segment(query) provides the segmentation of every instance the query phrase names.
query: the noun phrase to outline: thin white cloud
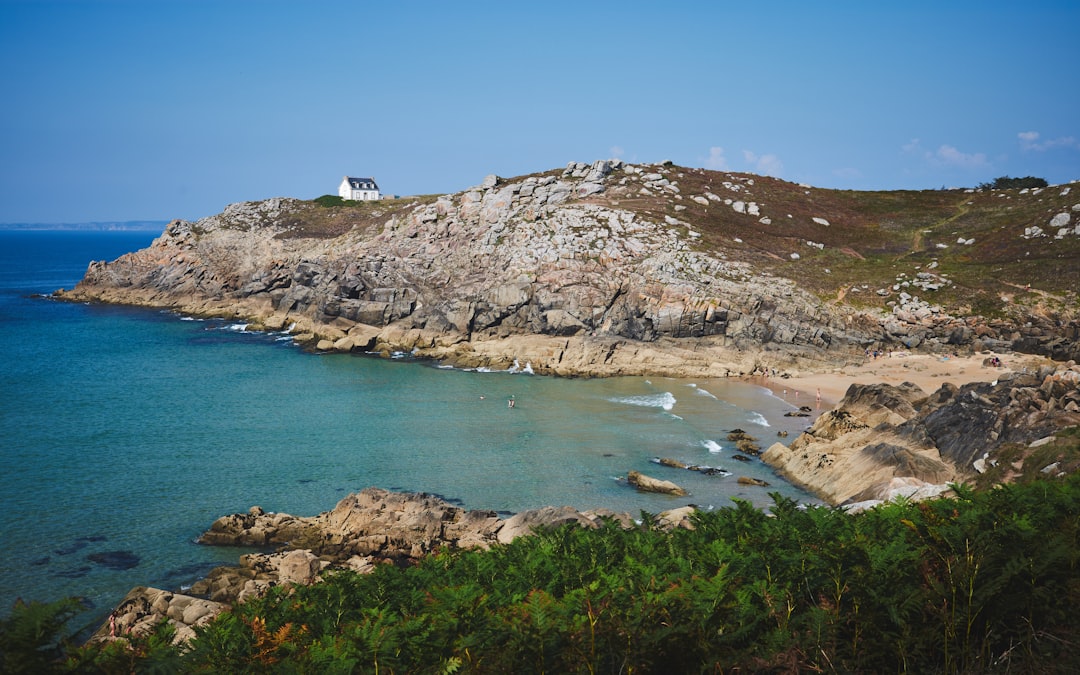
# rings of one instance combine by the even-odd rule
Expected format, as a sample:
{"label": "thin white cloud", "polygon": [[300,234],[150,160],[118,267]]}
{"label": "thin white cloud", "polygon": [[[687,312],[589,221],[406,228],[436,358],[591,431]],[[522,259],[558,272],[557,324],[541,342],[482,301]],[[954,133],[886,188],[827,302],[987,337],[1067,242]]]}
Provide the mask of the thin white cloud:
{"label": "thin white cloud", "polygon": [[1075,137],[1070,136],[1062,137],[1040,141],[1041,136],[1039,132],[1032,131],[1018,133],[1018,137],[1022,151],[1035,151],[1040,152],[1059,147],[1072,148],[1076,148],[1080,149],[1080,144]]}
{"label": "thin white cloud", "polygon": [[985,153],[966,153],[951,145],[943,144],[933,151],[927,149],[922,146],[920,139],[915,138],[901,146],[901,150],[906,154],[915,155],[920,157],[929,164],[941,166],[949,166],[967,169],[985,169],[989,167],[990,163]]}
{"label": "thin white cloud", "polygon": [[916,138],[910,141],[902,146],[902,150],[906,153],[911,153],[920,152],[921,148],[920,139]]}
{"label": "thin white cloud", "polygon": [[751,165],[754,171],[759,174],[777,177],[783,172],[783,163],[776,155],[772,154],[758,155],[750,150],[743,150],[744,160]]}
{"label": "thin white cloud", "polygon": [[621,146],[615,145],[617,146],[613,146],[609,149],[610,157],[616,159],[621,159],[624,154],[624,150]]}
{"label": "thin white cloud", "polygon": [[727,160],[724,154],[724,148],[717,146],[709,147],[709,155],[705,162],[705,167],[714,170],[728,170],[728,165]]}
{"label": "thin white cloud", "polygon": [[979,168],[988,166],[987,156],[983,153],[965,153],[950,145],[941,145],[933,155],[933,159],[943,164],[965,168]]}

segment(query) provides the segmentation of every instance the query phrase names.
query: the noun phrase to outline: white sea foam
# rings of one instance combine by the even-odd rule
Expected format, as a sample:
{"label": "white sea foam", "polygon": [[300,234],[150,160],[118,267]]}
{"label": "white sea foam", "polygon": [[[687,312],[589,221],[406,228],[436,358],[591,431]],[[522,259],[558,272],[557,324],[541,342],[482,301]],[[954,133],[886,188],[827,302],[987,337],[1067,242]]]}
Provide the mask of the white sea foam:
{"label": "white sea foam", "polygon": [[236,332],[247,332],[248,324],[245,323],[241,324],[229,324],[222,327],[222,330],[226,330]]}
{"label": "white sea foam", "polygon": [[695,385],[689,385],[695,388],[697,394],[716,400],[719,400],[715,395],[710,392]]}
{"label": "white sea foam", "polygon": [[749,421],[750,423],[765,427],[769,427],[771,426],[765,417],[760,413],[756,411],[748,411]]}
{"label": "white sea foam", "polygon": [[672,410],[677,400],[673,394],[669,392],[663,392],[658,394],[612,398],[607,400],[617,403],[646,407],[661,408],[669,413]]}
{"label": "white sea foam", "polygon": [[531,364],[531,362],[526,362],[525,366],[521,366],[518,359],[514,359],[512,366],[507,371],[508,373],[515,374],[534,374]]}
{"label": "white sea foam", "polygon": [[711,453],[717,454],[721,452],[722,448],[719,444],[714,441],[710,439],[706,439],[701,441],[701,445],[705,448]]}

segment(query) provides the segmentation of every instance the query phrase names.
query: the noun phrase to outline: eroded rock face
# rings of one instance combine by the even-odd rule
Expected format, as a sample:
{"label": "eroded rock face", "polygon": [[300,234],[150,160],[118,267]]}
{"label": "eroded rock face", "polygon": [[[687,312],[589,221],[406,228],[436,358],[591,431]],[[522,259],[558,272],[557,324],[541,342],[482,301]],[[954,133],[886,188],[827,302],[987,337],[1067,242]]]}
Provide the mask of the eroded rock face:
{"label": "eroded rock face", "polygon": [[1080,423],[1080,368],[1071,363],[1060,367],[1049,366],[1033,374],[1017,376],[991,383],[975,383],[959,387],[947,384],[930,396],[914,385],[852,385],[837,408],[822,415],[811,428],[786,447],[777,442],[761,457],[791,481],[804,486],[832,503],[881,499],[883,495],[905,494],[905,489],[915,486],[910,495],[927,496],[941,491],[926,486],[939,486],[974,476],[978,463],[992,461],[996,451],[1005,443],[1028,443],[1051,435],[1055,430]]}

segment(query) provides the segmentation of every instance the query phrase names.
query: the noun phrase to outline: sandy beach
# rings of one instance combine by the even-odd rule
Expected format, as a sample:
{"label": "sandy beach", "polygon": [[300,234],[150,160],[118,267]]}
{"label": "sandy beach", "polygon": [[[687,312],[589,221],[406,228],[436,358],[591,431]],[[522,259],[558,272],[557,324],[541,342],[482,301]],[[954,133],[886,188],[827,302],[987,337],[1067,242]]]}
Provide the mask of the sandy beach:
{"label": "sandy beach", "polygon": [[[973,382],[991,382],[1008,372],[1028,372],[1053,362],[1043,357],[1015,353],[1001,354],[984,352],[969,356],[917,354],[905,352],[895,352],[868,359],[857,365],[839,368],[831,372],[791,372],[784,376],[754,378],[754,382],[766,386],[789,401],[798,405],[817,406],[819,398],[822,410],[832,408],[841,400],[851,384],[871,384],[876,383],[899,384],[912,381],[930,395],[947,382],[959,386]],[[992,364],[994,357],[1000,361],[1000,365]]]}

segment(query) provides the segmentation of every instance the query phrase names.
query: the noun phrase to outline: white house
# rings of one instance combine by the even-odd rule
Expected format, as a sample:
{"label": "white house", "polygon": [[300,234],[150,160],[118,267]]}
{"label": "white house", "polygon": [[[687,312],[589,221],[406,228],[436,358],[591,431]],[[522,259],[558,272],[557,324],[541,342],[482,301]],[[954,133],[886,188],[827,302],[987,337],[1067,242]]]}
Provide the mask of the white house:
{"label": "white house", "polygon": [[363,200],[376,200],[380,199],[380,194],[379,189],[373,178],[353,177],[345,176],[342,181],[339,187],[338,193],[341,198],[348,200],[362,201]]}

